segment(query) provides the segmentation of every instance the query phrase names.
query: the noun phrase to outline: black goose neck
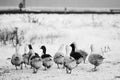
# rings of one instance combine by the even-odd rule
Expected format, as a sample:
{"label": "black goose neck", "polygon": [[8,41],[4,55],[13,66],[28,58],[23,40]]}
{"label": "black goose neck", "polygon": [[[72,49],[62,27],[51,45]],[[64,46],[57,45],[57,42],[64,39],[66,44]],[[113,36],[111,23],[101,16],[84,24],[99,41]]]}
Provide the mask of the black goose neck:
{"label": "black goose neck", "polygon": [[71,46],[72,48],[72,52],[75,52],[75,46]]}
{"label": "black goose neck", "polygon": [[29,50],[32,50],[33,49],[31,43],[29,46],[28,44]]}
{"label": "black goose neck", "polygon": [[44,54],[46,54],[46,48],[44,46],[42,49]]}

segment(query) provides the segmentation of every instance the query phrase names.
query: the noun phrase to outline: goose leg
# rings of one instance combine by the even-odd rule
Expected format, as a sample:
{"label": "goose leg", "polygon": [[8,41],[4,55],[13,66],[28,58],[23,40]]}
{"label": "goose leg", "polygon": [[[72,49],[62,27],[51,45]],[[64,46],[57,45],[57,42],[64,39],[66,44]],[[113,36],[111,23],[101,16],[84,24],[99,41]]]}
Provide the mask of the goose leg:
{"label": "goose leg", "polygon": [[67,68],[66,69],[67,74],[71,74],[71,70]]}
{"label": "goose leg", "polygon": [[94,67],[94,71],[97,71],[96,66]]}
{"label": "goose leg", "polygon": [[59,64],[57,64],[58,68],[59,69],[60,69]]}
{"label": "goose leg", "polygon": [[30,69],[34,68],[32,67],[31,65]]}
{"label": "goose leg", "polygon": [[26,64],[25,63],[25,68],[28,68]]}
{"label": "goose leg", "polygon": [[72,70],[68,69],[68,74],[71,74]]}
{"label": "goose leg", "polygon": [[21,69],[23,69],[22,65],[23,66],[21,63]]}
{"label": "goose leg", "polygon": [[92,72],[97,71],[96,66],[93,66],[95,67],[91,70],[94,71]]}
{"label": "goose leg", "polygon": [[72,70],[68,70],[70,71],[69,74],[71,74]]}
{"label": "goose leg", "polygon": [[46,72],[47,68],[47,67],[45,67],[44,69]]}
{"label": "goose leg", "polygon": [[63,69],[65,69],[65,66],[63,64]]}
{"label": "goose leg", "polygon": [[85,65],[85,62],[86,58],[83,58],[84,63]]}
{"label": "goose leg", "polygon": [[38,71],[38,69],[36,69],[36,74]]}
{"label": "goose leg", "polygon": [[14,66],[16,67],[16,71],[17,69],[18,71],[17,66]]}
{"label": "goose leg", "polygon": [[69,73],[68,69],[66,67],[66,73]]}
{"label": "goose leg", "polygon": [[33,68],[33,73],[36,73],[37,72],[35,68]]}

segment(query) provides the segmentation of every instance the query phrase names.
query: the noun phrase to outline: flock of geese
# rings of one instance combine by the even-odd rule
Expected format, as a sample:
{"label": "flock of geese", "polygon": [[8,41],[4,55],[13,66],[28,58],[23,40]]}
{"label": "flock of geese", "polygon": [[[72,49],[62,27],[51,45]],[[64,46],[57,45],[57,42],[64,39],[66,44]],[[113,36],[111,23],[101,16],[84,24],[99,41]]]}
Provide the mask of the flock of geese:
{"label": "flock of geese", "polygon": [[[46,70],[52,67],[54,62],[57,66],[59,70],[62,65],[64,70],[65,69],[66,69],[66,73],[69,74],[71,74],[72,70],[78,66],[81,62],[84,62],[85,63],[87,56],[88,58],[89,63],[90,63],[95,66],[94,67],[92,70],[93,71],[97,71],[97,68],[96,67],[103,63],[104,58],[103,56],[99,54],[93,53],[93,45],[90,46],[91,52],[88,56],[88,53],[82,50],[80,50],[76,49],[76,44],[74,42],[69,45],[66,45],[64,49],[66,50],[66,54],[64,54],[61,50],[62,46],[63,46],[65,45],[60,46],[59,50],[53,55],[55,56],[51,56],[51,55],[46,53],[46,47],[47,46],[43,45],[39,48],[42,50],[42,54],[41,56],[33,50],[33,48],[31,44],[28,45],[29,51],[30,52],[26,52],[22,55],[17,52],[17,48],[16,51],[16,53],[12,55],[11,61],[12,65],[14,65],[16,68],[17,71],[18,68],[17,67],[21,67],[22,70],[23,66],[22,66],[24,63],[26,68],[28,64],[31,68],[32,70],[33,68],[33,73],[37,73],[39,69],[39,68],[44,67],[44,70]],[[71,51],[69,50],[71,47]]]}

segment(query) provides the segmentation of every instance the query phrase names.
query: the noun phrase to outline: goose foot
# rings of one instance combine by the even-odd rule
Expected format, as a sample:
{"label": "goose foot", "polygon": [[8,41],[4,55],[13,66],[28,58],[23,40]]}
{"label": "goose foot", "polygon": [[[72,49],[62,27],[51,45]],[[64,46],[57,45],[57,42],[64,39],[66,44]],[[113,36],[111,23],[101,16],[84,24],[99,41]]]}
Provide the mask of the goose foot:
{"label": "goose foot", "polygon": [[66,70],[67,74],[71,74],[71,71],[73,71],[66,68]]}
{"label": "goose foot", "polygon": [[33,69],[33,74],[37,73],[37,69]]}
{"label": "goose foot", "polygon": [[96,66],[90,71],[96,72],[94,71],[97,71]]}

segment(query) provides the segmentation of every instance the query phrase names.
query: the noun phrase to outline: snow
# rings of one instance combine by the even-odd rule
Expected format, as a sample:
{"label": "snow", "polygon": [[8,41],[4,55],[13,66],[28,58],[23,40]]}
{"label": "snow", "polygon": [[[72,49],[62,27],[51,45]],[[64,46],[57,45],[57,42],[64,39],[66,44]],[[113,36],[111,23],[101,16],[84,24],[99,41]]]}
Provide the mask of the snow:
{"label": "snow", "polygon": [[[9,58],[15,53],[15,48],[10,45],[9,42],[6,46],[2,45],[1,44],[0,51],[0,80],[64,80],[115,80],[119,80],[120,72],[120,63],[119,65],[120,59],[120,50],[119,52],[120,46],[120,15],[118,14],[109,15],[105,14],[99,14],[101,15],[95,14],[2,14],[4,15],[0,15],[0,28],[3,32],[6,28],[8,32],[9,31],[13,31],[15,27],[18,27],[19,33],[22,31],[24,32],[23,37],[24,35],[24,41],[22,42],[22,46],[20,46],[19,51],[20,55],[24,53],[24,46],[27,44],[32,43],[34,51],[38,53],[41,55],[40,45],[46,45],[47,49],[47,53],[51,54],[53,56],[58,50],[61,44],[69,45],[72,42],[76,42],[79,50],[80,49],[84,50],[88,53],[90,53],[90,45],[93,44],[94,48],[94,52],[101,54],[102,54],[101,49],[102,48],[104,49],[105,46],[109,46],[111,50],[105,53],[104,52],[105,59],[102,64],[98,67],[98,71],[94,72],[89,71],[94,67],[88,62],[88,60],[86,64],[81,63],[79,66],[72,71],[72,74],[66,74],[66,73],[65,69],[57,69],[57,65],[55,63],[52,68],[46,71],[43,70],[43,68],[39,69],[38,73],[33,75],[32,70],[33,69],[28,69],[24,68],[23,70],[15,70],[15,68],[10,62],[10,61],[6,59]],[[65,53],[65,49],[63,52]]]}

